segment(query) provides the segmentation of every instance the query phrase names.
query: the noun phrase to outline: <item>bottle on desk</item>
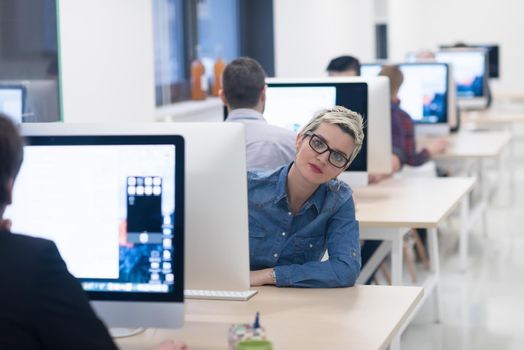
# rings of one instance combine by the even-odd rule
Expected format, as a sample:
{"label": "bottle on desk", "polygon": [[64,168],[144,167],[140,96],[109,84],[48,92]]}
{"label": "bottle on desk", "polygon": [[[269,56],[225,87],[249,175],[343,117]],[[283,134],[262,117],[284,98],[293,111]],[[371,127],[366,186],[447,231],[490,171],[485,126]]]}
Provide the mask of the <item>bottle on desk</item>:
{"label": "bottle on desk", "polygon": [[217,57],[214,64],[214,76],[212,90],[212,96],[218,96],[219,92],[222,87],[222,76],[225,68],[225,64],[222,58],[221,57],[221,50],[220,48],[216,51],[218,52]]}
{"label": "bottle on desk", "polygon": [[207,76],[205,71],[205,67],[200,58],[200,48],[197,46],[196,50],[197,54],[195,59],[191,62],[191,100],[203,100],[207,98],[208,90],[208,83]]}

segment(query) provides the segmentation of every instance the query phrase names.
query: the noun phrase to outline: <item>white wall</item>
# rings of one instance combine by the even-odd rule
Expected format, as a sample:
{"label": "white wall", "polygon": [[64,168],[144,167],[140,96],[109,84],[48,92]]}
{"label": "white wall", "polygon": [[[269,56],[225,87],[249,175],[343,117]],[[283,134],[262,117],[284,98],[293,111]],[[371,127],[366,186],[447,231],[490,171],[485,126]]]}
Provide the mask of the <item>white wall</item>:
{"label": "white wall", "polygon": [[337,56],[347,54],[358,57],[362,61],[371,61],[374,57],[374,1],[367,0],[274,0],[275,57],[276,75],[280,77],[319,76],[325,75],[325,69],[330,60]]}
{"label": "white wall", "polygon": [[518,0],[402,0],[389,0],[388,13],[389,21],[389,43],[390,57],[395,60],[401,60],[407,51],[422,48],[436,49],[439,44],[447,44],[459,41],[474,43],[498,43],[500,47],[501,79],[491,81],[494,92],[524,92],[524,47],[522,43],[524,39],[524,26],[522,20],[524,12],[524,1]]}
{"label": "white wall", "polygon": [[150,0],[60,0],[59,5],[59,16],[63,118],[65,122],[136,121],[153,121],[155,117],[153,44],[152,23],[152,5]]}

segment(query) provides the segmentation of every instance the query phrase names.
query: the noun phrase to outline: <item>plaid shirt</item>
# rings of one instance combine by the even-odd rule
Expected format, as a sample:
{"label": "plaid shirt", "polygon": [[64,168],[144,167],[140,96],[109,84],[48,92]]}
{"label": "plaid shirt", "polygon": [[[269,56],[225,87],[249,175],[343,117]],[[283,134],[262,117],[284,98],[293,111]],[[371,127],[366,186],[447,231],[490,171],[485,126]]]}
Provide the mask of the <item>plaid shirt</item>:
{"label": "plaid shirt", "polygon": [[430,158],[430,154],[427,149],[424,149],[419,152],[416,151],[414,124],[409,114],[400,108],[400,101],[399,100],[391,103],[392,128],[393,153],[398,156],[403,166],[405,164],[412,166],[419,166],[427,162]]}

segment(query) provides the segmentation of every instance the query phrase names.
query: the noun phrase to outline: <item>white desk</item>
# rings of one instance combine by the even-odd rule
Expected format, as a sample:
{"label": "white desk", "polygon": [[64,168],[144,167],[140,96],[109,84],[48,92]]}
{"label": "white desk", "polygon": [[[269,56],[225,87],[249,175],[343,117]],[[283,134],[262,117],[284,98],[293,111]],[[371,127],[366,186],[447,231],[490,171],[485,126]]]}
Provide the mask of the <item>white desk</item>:
{"label": "white desk", "polygon": [[491,126],[511,124],[524,123],[524,111],[521,112],[517,111],[493,110],[489,110],[472,112],[474,111],[467,112],[463,112],[461,118],[461,122],[468,124],[474,124],[482,126]]}
{"label": "white desk", "polygon": [[[366,240],[381,240],[385,241],[362,270],[358,282],[365,282],[376,268],[381,260],[391,251],[391,259],[392,269],[391,274],[393,286],[403,284],[402,270],[403,250],[403,236],[413,228],[428,228],[428,246],[430,261],[431,274],[422,284],[425,289],[424,302],[434,290],[434,296],[437,321],[441,319],[440,294],[440,287],[439,283],[440,271],[437,231],[438,224],[450,214],[457,205],[461,206],[460,252],[461,256],[461,264],[466,264],[467,254],[467,220],[469,203],[467,194],[472,190],[475,180],[471,178],[415,178],[411,179],[390,179],[375,185],[355,189],[356,216],[360,226],[360,238]],[[399,348],[400,339],[396,338],[393,344],[393,348]],[[407,321],[402,330],[408,325]]]}
{"label": "white desk", "polygon": [[386,349],[405,321],[413,312],[423,295],[423,288],[417,287],[358,286],[351,288],[319,289],[304,289],[265,287],[259,288],[259,293],[247,302],[223,301],[186,300],[186,323],[182,329],[150,331],[135,337],[120,339],[117,342],[121,350],[141,350],[168,338],[186,341],[191,350],[201,350],[228,349],[228,328],[233,323],[245,323],[253,321],[255,313],[259,310],[261,324],[266,330],[275,350],[286,349],[316,350],[321,349],[353,349],[366,350]]}
{"label": "white desk", "polygon": [[[482,228],[485,236],[487,236],[487,221],[486,211],[488,207],[491,193],[499,189],[503,178],[504,171],[503,163],[507,168],[508,182],[512,187],[513,179],[513,155],[511,152],[507,153],[509,159],[505,162],[502,161],[504,151],[511,141],[512,137],[509,132],[501,131],[481,131],[477,132],[461,132],[448,137],[449,144],[447,151],[443,154],[434,156],[434,160],[439,164],[444,165],[459,165],[465,168],[464,173],[459,175],[473,176],[477,177],[481,193],[481,199],[479,203],[472,211],[470,218],[470,225],[473,225],[480,216],[483,223]],[[491,187],[487,177],[487,171],[486,162],[490,160],[496,161],[498,174],[497,179]]]}

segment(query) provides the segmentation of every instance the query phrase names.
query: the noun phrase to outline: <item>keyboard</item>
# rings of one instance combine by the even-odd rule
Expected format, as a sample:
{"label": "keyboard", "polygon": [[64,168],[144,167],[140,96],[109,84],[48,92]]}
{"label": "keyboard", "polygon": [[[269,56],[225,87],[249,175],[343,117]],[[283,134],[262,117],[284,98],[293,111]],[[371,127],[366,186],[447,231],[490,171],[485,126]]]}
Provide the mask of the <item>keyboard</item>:
{"label": "keyboard", "polygon": [[185,289],[184,294],[185,298],[190,299],[198,299],[221,300],[246,301],[248,300],[258,292],[257,290],[235,291],[204,290],[191,290]]}

